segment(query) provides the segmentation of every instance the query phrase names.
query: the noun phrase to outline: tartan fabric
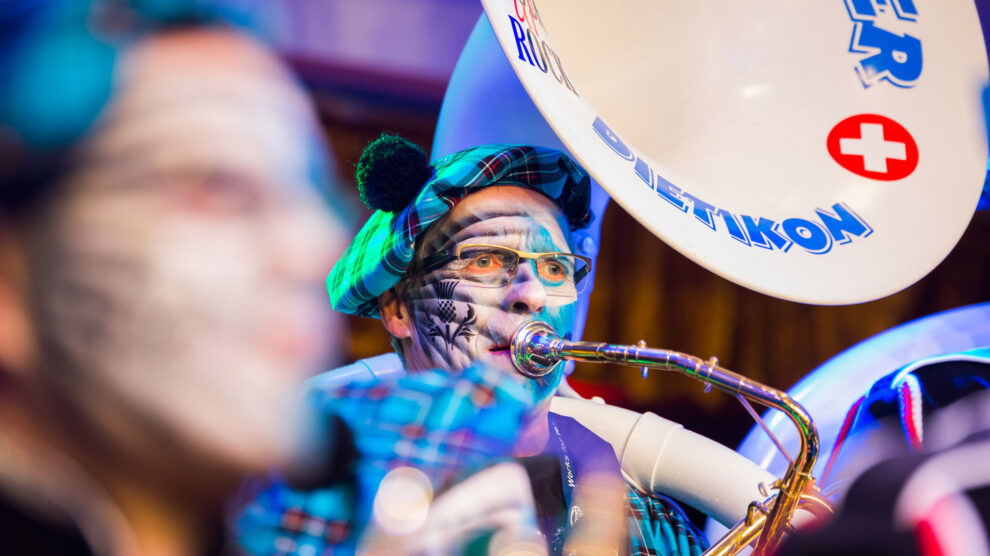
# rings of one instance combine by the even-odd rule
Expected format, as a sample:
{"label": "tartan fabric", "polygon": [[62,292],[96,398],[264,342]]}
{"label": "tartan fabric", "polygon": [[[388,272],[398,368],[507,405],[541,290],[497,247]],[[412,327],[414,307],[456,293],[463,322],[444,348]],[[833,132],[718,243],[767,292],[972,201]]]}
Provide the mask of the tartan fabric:
{"label": "tartan fabric", "polygon": [[[342,417],[352,432],[361,456],[353,471],[353,480],[308,491],[294,490],[276,477],[239,510],[232,523],[239,547],[249,554],[314,556],[354,553],[359,536],[368,523],[377,486],[388,470],[407,465],[425,472],[438,492],[454,481],[509,455],[523,416],[532,409],[533,399],[510,376],[498,371],[476,367],[456,376],[433,372],[411,375],[395,383],[369,382],[334,388],[314,389],[308,397],[317,410]],[[644,495],[627,484],[627,524],[629,532],[629,554],[695,556],[708,546],[705,537],[692,525],[677,504],[667,498]],[[567,432],[568,444],[579,447]]]}
{"label": "tartan fabric", "polygon": [[[626,481],[626,521],[628,537],[628,554],[641,555],[664,555],[695,556],[708,547],[707,538],[693,526],[683,511],[673,500],[658,494],[644,494]],[[550,431],[561,448],[553,451],[561,460],[561,479],[569,515],[573,508],[573,501],[568,493],[570,480],[566,479],[572,467],[576,482],[589,473],[614,473],[617,477],[620,472],[620,465],[611,445],[574,419],[550,413]],[[547,541],[551,544],[551,554],[558,553],[564,542],[555,536]]]}
{"label": "tartan fabric", "polygon": [[555,150],[539,147],[492,144],[471,148],[451,155],[435,162],[433,175],[408,208],[398,213],[375,211],[327,277],[327,286],[332,306],[336,310],[361,316],[379,317],[377,298],[398,282],[412,261],[416,238],[434,222],[449,212],[457,203],[471,192],[493,185],[514,185],[540,191],[555,201],[567,217],[572,229],[587,227],[593,216],[590,211],[590,180],[587,174],[564,154]]}
{"label": "tartan fabric", "polygon": [[649,556],[658,555],[699,556],[709,545],[707,539],[688,519],[681,508],[674,501],[659,495],[644,495],[627,483],[627,518],[630,536],[629,554],[635,556]]}
{"label": "tartan fabric", "polygon": [[393,384],[365,383],[312,392],[310,398],[317,410],[340,416],[351,429],[360,457],[353,471],[354,481],[308,491],[294,490],[276,478],[243,507],[233,521],[234,534],[243,551],[257,555],[308,555],[353,554],[359,536],[370,518],[372,502],[379,483],[388,471],[403,466],[412,466],[425,473],[437,491],[450,484],[454,479],[497,461],[509,454],[524,415],[533,408],[534,398],[511,377],[497,370],[474,367],[457,376],[434,372],[411,375]]}

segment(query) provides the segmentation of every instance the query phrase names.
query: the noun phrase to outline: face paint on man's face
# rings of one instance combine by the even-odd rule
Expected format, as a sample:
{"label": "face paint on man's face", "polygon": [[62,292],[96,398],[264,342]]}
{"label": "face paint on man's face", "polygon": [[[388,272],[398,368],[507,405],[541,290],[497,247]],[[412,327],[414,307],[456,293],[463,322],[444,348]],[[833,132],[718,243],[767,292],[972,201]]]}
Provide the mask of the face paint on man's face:
{"label": "face paint on man's face", "polygon": [[[520,374],[513,368],[509,346],[513,332],[524,322],[539,320],[547,322],[562,337],[570,336],[576,305],[576,296],[556,295],[545,287],[536,275],[534,261],[521,261],[514,280],[504,287],[493,287],[458,279],[449,270],[441,269],[411,278],[400,287],[414,324],[414,333],[405,356],[409,370],[441,369],[458,373],[478,362],[498,368],[519,377],[520,382],[536,393],[538,400],[544,400],[553,395],[562,378],[563,364],[544,377],[532,379]],[[570,251],[566,234],[566,221],[558,208],[542,194],[518,187],[491,187],[467,197],[425,234],[417,251],[417,260],[441,250],[472,243],[502,246],[529,252],[551,252]]]}
{"label": "face paint on man's face", "polygon": [[477,317],[472,306],[468,304],[463,318],[459,317],[453,296],[455,290],[459,283],[455,280],[441,280],[432,283],[434,297],[426,301],[428,306],[433,305],[428,311],[420,315],[417,325],[428,337],[432,338],[437,348],[446,351],[451,349],[458,338],[469,338],[478,333],[472,327],[477,322]]}

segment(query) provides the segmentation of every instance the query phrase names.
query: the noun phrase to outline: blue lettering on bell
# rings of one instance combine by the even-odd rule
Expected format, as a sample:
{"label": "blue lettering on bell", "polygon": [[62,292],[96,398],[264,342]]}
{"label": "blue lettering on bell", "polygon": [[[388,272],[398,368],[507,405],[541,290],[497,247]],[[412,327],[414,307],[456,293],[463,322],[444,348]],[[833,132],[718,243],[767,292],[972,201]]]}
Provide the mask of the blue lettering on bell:
{"label": "blue lettering on bell", "polygon": [[[546,56],[545,52],[542,52],[539,47],[534,45],[533,35],[531,30],[527,29],[528,42],[530,47],[530,52],[533,58],[536,62],[536,66],[543,72],[547,72],[548,61],[545,56]],[[539,51],[540,55],[537,54]]]}
{"label": "blue lettering on bell", "polygon": [[877,16],[876,11],[872,0],[847,0],[846,4],[852,18],[853,19],[861,19],[869,17],[871,18]]}
{"label": "blue lettering on bell", "polygon": [[781,223],[782,228],[789,239],[810,253],[817,254],[822,254],[826,253],[831,249],[832,241],[828,233],[821,227],[815,223],[801,218],[788,218]]}
{"label": "blue lettering on bell", "polygon": [[683,194],[682,190],[657,174],[655,174],[655,179],[654,183],[656,193],[663,199],[682,212],[687,212],[687,206],[681,197]]}
{"label": "blue lettering on bell", "polygon": [[915,86],[921,75],[923,67],[922,45],[920,40],[909,33],[894,32],[882,27],[884,11],[890,11],[886,6],[890,4],[898,20],[917,23],[918,13],[913,0],[845,0],[848,13],[854,25],[849,51],[860,56],[854,69],[864,87],[868,88],[883,80],[895,86],[907,88]]}
{"label": "blue lettering on bell", "polygon": [[531,64],[531,65],[535,65],[530,57],[529,50],[526,43],[527,41],[527,36],[526,31],[518,21],[510,15],[508,15],[512,28],[518,53],[519,59]]}
{"label": "blue lettering on bell", "polygon": [[912,87],[920,76],[923,64],[920,40],[908,34],[901,35],[887,31],[870,22],[865,22],[857,25],[850,51],[873,54],[860,60],[857,71],[865,87],[869,87],[881,80],[885,80],[899,87]]}
{"label": "blue lettering on bell", "polygon": [[724,209],[719,209],[716,214],[722,218],[727,231],[732,238],[748,246],[751,244],[736,216],[730,212]]}
{"label": "blue lettering on bell", "polygon": [[712,230],[716,230],[715,224],[713,220],[711,211],[716,208],[712,205],[687,192],[682,192],[681,195],[691,201],[693,205],[693,213],[697,219]]}
{"label": "blue lettering on bell", "polygon": [[849,243],[852,239],[849,234],[861,237],[867,237],[873,233],[873,229],[858,215],[843,203],[837,203],[832,206],[833,213],[823,209],[815,209],[816,213],[827,229],[832,238],[839,244]]}
{"label": "blue lettering on bell", "polygon": [[895,9],[895,12],[898,18],[909,21],[916,21],[918,13],[913,0],[892,0],[892,3]]}
{"label": "blue lettering on bell", "polygon": [[[683,213],[688,213],[688,200],[691,204],[691,214],[709,229],[718,232],[721,227],[732,238],[745,246],[788,252],[793,245],[799,245],[806,253],[823,254],[830,252],[833,244],[847,244],[857,237],[866,238],[874,231],[864,220],[844,203],[835,203],[830,210],[815,208],[815,214],[820,221],[797,217],[784,218],[780,223],[770,218],[735,214],[701,199],[696,195],[681,189],[666,180],[641,157],[636,154],[597,116],[592,125],[597,136],[618,156],[633,163],[633,174],[661,198]],[[718,226],[719,218],[725,226]]]}
{"label": "blue lettering on bell", "polygon": [[637,157],[634,164],[634,171],[639,178],[651,189],[654,189],[653,180],[653,170],[639,157]]}
{"label": "blue lettering on bell", "polygon": [[789,250],[793,243],[787,238],[783,236],[776,231],[779,226],[779,224],[770,219],[759,217],[757,221],[747,215],[742,215],[742,219],[746,229],[752,245],[766,249],[771,249],[775,248],[785,252]]}
{"label": "blue lettering on bell", "polygon": [[[852,20],[862,21],[867,20],[871,20],[877,17],[877,5],[883,6],[887,4],[887,0],[846,0],[846,6]],[[894,8],[896,16],[900,19],[908,21],[913,21],[917,20],[918,12],[913,0],[889,0]]]}
{"label": "blue lettering on bell", "polygon": [[564,69],[559,57],[546,42],[535,36],[529,27],[524,27],[521,22],[511,15],[508,15],[519,59],[538,69],[545,74],[550,73],[557,82],[564,86],[574,94],[578,95],[577,90],[570,81]]}
{"label": "blue lettering on bell", "polygon": [[604,142],[615,152],[624,159],[631,161],[635,158],[628,147],[625,144],[598,115],[592,125],[593,129]]}
{"label": "blue lettering on bell", "polygon": [[[683,200],[679,197],[681,190],[654,173],[653,169],[649,167],[642,158],[636,157],[634,165],[634,172],[647,186],[656,191],[659,196],[682,212],[686,212],[687,207]],[[655,181],[654,176],[657,178]]]}

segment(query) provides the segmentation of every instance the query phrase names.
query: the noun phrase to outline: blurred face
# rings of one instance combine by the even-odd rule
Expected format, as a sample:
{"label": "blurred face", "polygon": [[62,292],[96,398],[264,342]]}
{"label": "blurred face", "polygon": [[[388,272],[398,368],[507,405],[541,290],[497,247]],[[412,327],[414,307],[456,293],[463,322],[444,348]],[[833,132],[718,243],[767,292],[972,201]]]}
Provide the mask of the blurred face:
{"label": "blurred face", "polygon": [[[400,297],[404,299],[412,328],[404,349],[409,370],[442,369],[457,373],[478,362],[500,369],[515,376],[542,401],[552,396],[560,382],[563,366],[538,380],[525,377],[513,369],[509,347],[512,334],[522,323],[533,320],[547,321],[562,338],[570,334],[573,323],[576,298],[574,291],[550,287],[559,269],[538,267],[535,261],[521,259],[513,281],[501,286],[486,284],[475,276],[489,274],[500,262],[490,257],[480,257],[419,274],[399,287]],[[545,195],[515,186],[488,187],[466,197],[445,217],[428,230],[417,248],[415,264],[435,253],[460,246],[479,244],[499,246],[532,253],[569,252],[566,219],[560,211]]]}
{"label": "blurred face", "polygon": [[329,264],[341,250],[346,231],[328,215],[313,179],[321,170],[319,131],[306,100],[271,57],[251,42],[220,31],[191,31],[154,39],[135,50],[123,65],[120,93],[114,98],[99,133],[88,143],[84,166],[70,178],[59,198],[39,223],[33,265],[35,318],[47,380],[120,446],[169,458],[189,452],[241,469],[257,470],[282,462],[294,453],[302,426],[295,411],[299,382],[326,360],[325,339],[339,336],[329,314],[322,281]]}

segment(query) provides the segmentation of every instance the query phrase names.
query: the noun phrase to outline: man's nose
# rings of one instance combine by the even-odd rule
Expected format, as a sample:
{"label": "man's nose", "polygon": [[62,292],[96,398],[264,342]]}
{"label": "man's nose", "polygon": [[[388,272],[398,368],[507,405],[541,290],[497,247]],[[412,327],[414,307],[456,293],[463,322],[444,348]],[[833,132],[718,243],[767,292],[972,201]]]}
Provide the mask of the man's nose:
{"label": "man's nose", "polygon": [[534,261],[521,260],[516,274],[512,282],[507,286],[508,292],[505,301],[506,309],[511,312],[518,313],[538,313],[545,308],[547,297],[546,289],[536,273]]}

